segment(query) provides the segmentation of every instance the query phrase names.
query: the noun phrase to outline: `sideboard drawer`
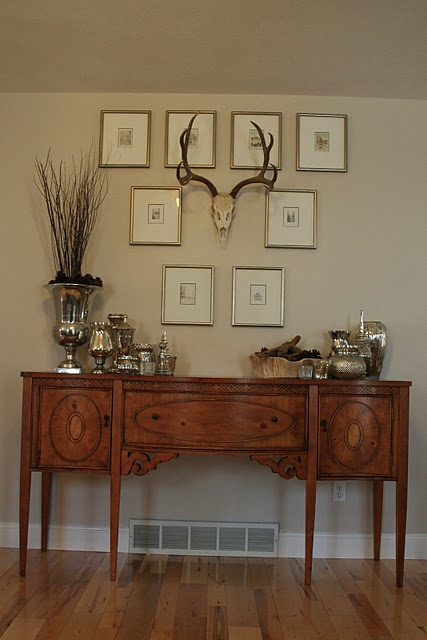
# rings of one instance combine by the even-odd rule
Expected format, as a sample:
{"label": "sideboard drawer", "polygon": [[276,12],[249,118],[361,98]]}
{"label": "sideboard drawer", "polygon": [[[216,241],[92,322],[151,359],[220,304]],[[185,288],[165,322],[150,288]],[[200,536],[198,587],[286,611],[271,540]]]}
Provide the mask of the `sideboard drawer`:
{"label": "sideboard drawer", "polygon": [[273,449],[300,450],[306,448],[307,438],[307,395],[279,396],[219,396],[215,395],[203,397],[190,394],[184,394],[171,398],[169,393],[146,393],[126,391],[124,401],[124,444],[151,446],[169,444],[173,448],[181,450],[220,450],[225,447],[255,451],[268,451]]}

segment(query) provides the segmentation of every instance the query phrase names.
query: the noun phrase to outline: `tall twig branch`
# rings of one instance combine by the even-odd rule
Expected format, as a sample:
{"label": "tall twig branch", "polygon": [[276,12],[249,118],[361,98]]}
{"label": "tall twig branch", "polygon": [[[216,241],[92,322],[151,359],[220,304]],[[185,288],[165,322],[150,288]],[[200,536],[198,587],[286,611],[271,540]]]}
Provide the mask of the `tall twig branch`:
{"label": "tall twig branch", "polygon": [[99,278],[94,279],[90,274],[82,275],[82,267],[89,240],[95,225],[99,209],[107,194],[108,188],[106,171],[97,166],[94,149],[92,146],[87,154],[82,153],[77,161],[73,156],[71,167],[68,171],[65,162],[61,161],[56,170],[53,164],[50,149],[43,163],[36,156],[35,165],[36,169],[35,184],[45,201],[51,233],[54,266],[57,272],[56,282],[74,282],[96,280],[96,284],[102,284]]}

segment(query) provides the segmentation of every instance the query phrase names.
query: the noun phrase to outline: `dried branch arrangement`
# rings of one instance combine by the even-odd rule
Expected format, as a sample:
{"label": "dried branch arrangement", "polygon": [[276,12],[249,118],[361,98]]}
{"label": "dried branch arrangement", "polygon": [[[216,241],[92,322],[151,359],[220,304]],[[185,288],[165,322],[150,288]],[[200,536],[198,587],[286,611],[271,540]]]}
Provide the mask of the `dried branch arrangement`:
{"label": "dried branch arrangement", "polygon": [[301,335],[296,335],[292,340],[284,342],[276,347],[269,349],[265,347],[261,348],[261,351],[255,353],[255,355],[262,358],[273,357],[277,357],[284,358],[291,362],[297,362],[307,358],[313,358],[317,359],[322,357],[321,353],[316,349],[306,350],[307,349],[302,350],[297,345],[301,339]]}
{"label": "dried branch arrangement", "polygon": [[36,173],[34,179],[37,187],[45,201],[52,237],[53,259],[57,277],[50,282],[70,282],[102,286],[102,280],[89,274],[82,275],[82,267],[89,240],[95,225],[99,209],[107,194],[108,189],[107,174],[105,170],[98,167],[93,146],[87,153],[81,153],[79,159],[72,158],[71,168],[67,168],[66,163],[62,160],[55,169],[49,149],[45,162],[41,162],[37,157],[35,161]]}

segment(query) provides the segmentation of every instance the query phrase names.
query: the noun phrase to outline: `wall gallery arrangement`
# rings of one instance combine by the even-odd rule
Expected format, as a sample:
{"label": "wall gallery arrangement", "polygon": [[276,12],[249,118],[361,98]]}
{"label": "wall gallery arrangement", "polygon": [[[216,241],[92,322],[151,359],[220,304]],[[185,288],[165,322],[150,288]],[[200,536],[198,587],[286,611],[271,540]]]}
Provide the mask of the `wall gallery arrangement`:
{"label": "wall gallery arrangement", "polygon": [[[243,180],[228,194],[227,211],[222,212],[227,227],[217,229],[219,241],[224,245],[234,212],[235,199],[241,187],[260,182],[265,188],[265,228],[264,247],[272,248],[315,249],[317,245],[317,189],[274,189],[277,172],[282,169],[282,112],[232,111],[231,115],[230,138],[230,169],[260,170],[257,176]],[[181,245],[182,188],[192,181],[202,182],[212,192],[212,218],[219,217],[214,206],[219,192],[210,180],[193,172],[191,168],[216,168],[216,152],[217,111],[213,110],[165,111],[164,167],[175,169],[180,186],[131,186],[131,195],[129,244],[134,245]],[[285,269],[281,267],[235,266],[232,270],[232,294],[231,325],[236,326],[284,326]],[[213,325],[214,266],[164,264],[163,269],[161,315],[161,323]],[[296,113],[296,171],[347,172],[347,114]],[[108,168],[150,167],[151,115],[150,110],[102,110],[100,126],[99,166]],[[265,176],[267,171],[273,171],[273,177],[269,179]]]}

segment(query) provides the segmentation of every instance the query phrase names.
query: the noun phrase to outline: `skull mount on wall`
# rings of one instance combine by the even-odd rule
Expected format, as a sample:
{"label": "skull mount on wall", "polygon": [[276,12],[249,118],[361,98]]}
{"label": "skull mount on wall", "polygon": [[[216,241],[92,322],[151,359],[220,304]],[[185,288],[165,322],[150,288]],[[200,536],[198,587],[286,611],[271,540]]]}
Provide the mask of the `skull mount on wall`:
{"label": "skull mount on wall", "polygon": [[[251,178],[244,179],[234,186],[230,193],[222,192],[218,192],[215,186],[208,178],[194,173],[189,166],[188,159],[188,149],[192,126],[194,121],[198,114],[196,113],[191,119],[188,126],[182,133],[180,137],[180,143],[182,154],[182,159],[177,168],[177,179],[182,186],[188,185],[190,181],[200,182],[207,186],[212,196],[211,214],[215,224],[218,238],[221,245],[225,244],[235,211],[235,199],[240,189],[246,186],[259,183],[265,185],[268,189],[272,189],[277,178],[277,169],[273,164],[269,165],[270,152],[274,143],[274,139],[271,133],[269,133],[270,140],[267,146],[264,135],[259,125],[252,121],[251,124],[257,129],[260,139],[263,151],[263,164],[258,174]],[[272,178],[268,179],[265,176],[268,169],[272,169],[273,173]],[[181,176],[181,170],[182,166],[185,170],[185,174]]]}

